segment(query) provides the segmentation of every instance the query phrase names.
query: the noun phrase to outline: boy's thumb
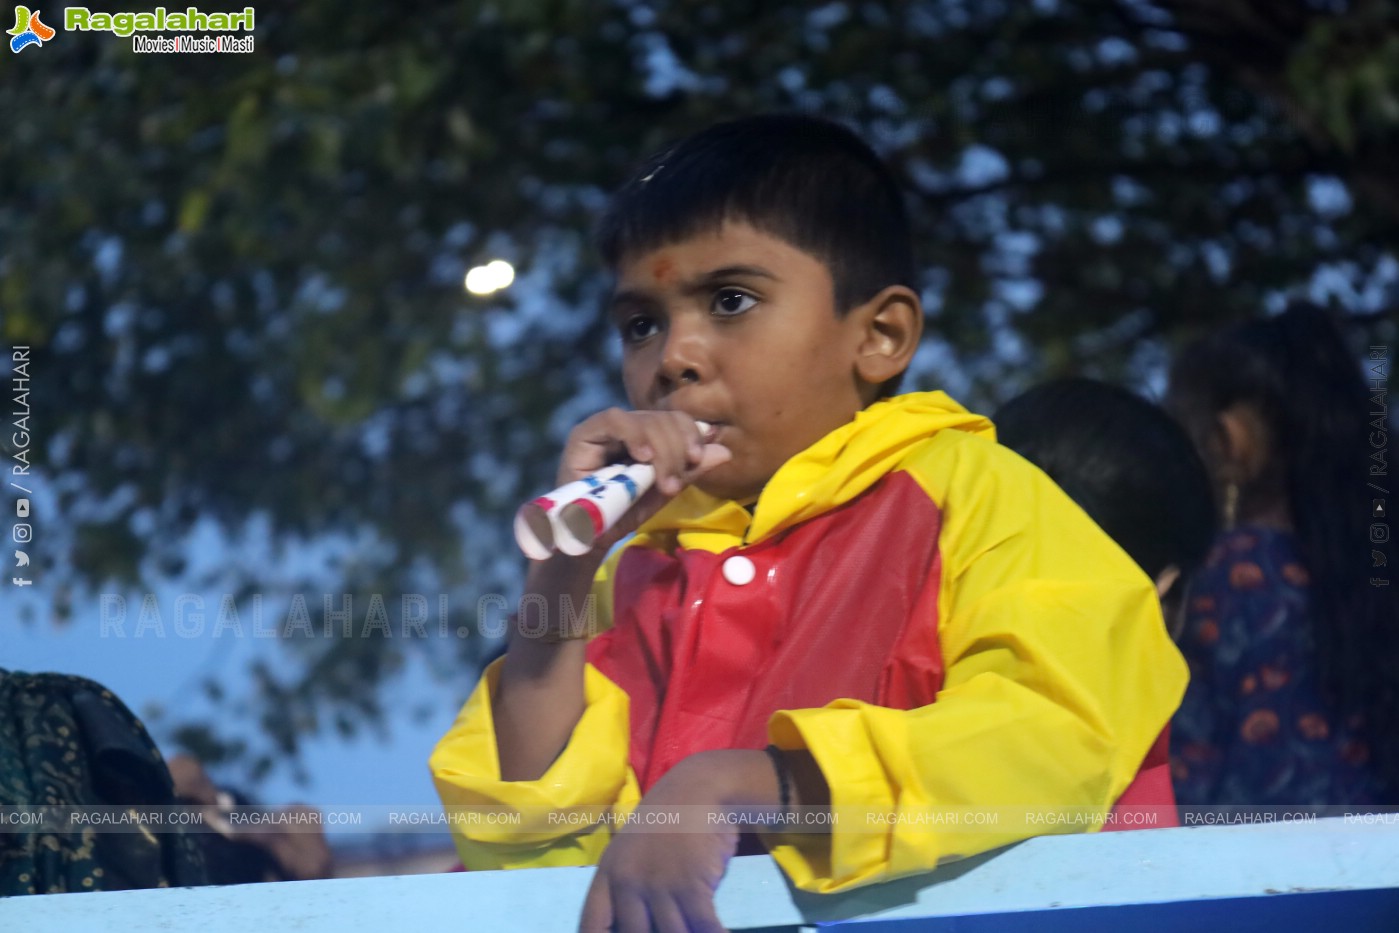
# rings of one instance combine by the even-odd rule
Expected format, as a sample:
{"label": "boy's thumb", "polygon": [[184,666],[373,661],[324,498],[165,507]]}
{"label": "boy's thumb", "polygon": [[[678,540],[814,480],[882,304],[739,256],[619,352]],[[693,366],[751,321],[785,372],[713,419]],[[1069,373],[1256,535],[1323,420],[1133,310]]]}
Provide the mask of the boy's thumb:
{"label": "boy's thumb", "polygon": [[723,445],[711,443],[703,445],[701,458],[694,471],[696,475],[702,474],[708,471],[731,461],[733,457],[732,451]]}

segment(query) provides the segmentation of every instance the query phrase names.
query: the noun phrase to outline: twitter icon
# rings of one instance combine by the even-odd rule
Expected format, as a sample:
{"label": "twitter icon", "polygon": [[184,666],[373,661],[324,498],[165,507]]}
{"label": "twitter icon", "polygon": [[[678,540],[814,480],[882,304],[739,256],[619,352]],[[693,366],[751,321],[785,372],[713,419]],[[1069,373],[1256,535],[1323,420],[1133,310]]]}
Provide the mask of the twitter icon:
{"label": "twitter icon", "polygon": [[17,563],[17,567],[25,567],[29,565],[30,561],[27,553],[21,550],[17,550],[14,552]]}

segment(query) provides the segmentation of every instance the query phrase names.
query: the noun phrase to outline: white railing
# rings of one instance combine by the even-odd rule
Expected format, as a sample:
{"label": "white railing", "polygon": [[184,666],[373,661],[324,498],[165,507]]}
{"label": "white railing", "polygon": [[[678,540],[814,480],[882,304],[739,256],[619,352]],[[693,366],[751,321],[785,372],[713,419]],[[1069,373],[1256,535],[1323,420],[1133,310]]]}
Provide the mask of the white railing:
{"label": "white railing", "polygon": [[[1399,824],[1335,818],[1306,822],[1200,827],[1037,838],[919,876],[837,895],[817,896],[794,891],[767,856],[735,859],[717,895],[718,914],[730,930],[839,930],[862,933],[893,931],[1134,930],[1399,931]],[[573,931],[593,869],[578,868],[369,878],[220,887],[19,897],[0,900],[0,930],[4,933],[90,933],[133,930],[192,931],[196,933],[269,933],[284,930],[318,933],[492,931],[519,933]]]}

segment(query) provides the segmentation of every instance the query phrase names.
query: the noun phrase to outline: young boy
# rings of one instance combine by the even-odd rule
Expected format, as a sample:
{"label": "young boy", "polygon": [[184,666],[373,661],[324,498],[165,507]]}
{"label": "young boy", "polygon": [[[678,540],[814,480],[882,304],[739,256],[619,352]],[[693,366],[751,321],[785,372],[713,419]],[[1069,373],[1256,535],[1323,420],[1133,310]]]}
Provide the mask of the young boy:
{"label": "young boy", "polygon": [[[584,913],[584,930],[719,929],[711,897],[740,838],[728,825],[662,836],[612,819],[544,821],[538,815],[596,807],[615,815],[646,805],[817,807],[898,815],[951,808],[1011,807],[1106,812],[1127,790],[1183,694],[1186,676],[1145,575],[1042,474],[994,442],[993,426],[938,392],[890,396],[918,345],[923,319],[901,191],[867,145],[836,124],[801,116],[762,116],[716,125],[650,160],[616,196],[599,232],[603,255],[618,277],[610,312],[623,340],[623,383],[634,411],[608,410],[581,422],[565,444],[560,483],[626,458],[656,464],[658,484],[591,556],[533,564],[506,657],[489,669],[430,761],[446,807],[500,805],[526,816],[527,828],[459,827],[457,845],[468,868],[600,864]],[[829,892],[926,869],[1035,834],[1022,825],[958,830],[892,820],[776,839],[771,852],[799,888]],[[586,643],[572,614],[592,589],[606,632]],[[603,563],[605,549],[635,529],[636,535]],[[537,634],[541,607],[549,611],[547,635]]]}

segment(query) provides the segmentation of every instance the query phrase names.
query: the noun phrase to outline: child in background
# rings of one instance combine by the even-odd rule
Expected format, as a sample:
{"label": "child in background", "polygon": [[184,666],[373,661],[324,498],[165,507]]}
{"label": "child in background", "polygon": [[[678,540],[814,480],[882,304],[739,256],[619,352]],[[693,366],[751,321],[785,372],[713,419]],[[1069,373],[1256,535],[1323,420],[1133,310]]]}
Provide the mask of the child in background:
{"label": "child in background", "polygon": [[[468,868],[599,863],[584,911],[583,930],[719,929],[712,897],[740,835],[721,820],[707,830],[661,835],[608,819],[551,821],[542,817],[594,806],[619,815],[641,804],[830,809],[899,815],[975,806],[1106,813],[1128,788],[1185,690],[1185,667],[1166,633],[1151,581],[1050,480],[996,443],[992,425],[939,392],[892,394],[918,343],[924,319],[902,196],[887,169],[862,141],[838,125],[804,116],[761,116],[713,126],[651,159],[615,197],[601,227],[600,247],[617,280],[609,312],[623,343],[622,377],[632,408],[592,415],[573,430],[562,454],[560,484],[625,458],[656,465],[658,483],[592,555],[534,563],[505,658],[487,670],[430,762],[447,808],[498,805],[522,813],[524,829],[457,825],[458,848]],[[896,820],[769,838],[772,855],[802,890],[833,891],[920,871],[1037,833],[1032,827],[935,827]],[[576,613],[591,590],[604,632],[589,641]],[[1038,832],[1072,831],[1050,820]],[[637,532],[603,562],[607,547]]]}
{"label": "child in background", "polygon": [[1155,580],[1166,618],[1174,631],[1183,609],[1190,578],[1204,558],[1217,528],[1208,474],[1187,433],[1165,410],[1121,387],[1085,378],[1068,378],[1035,386],[1003,405],[993,416],[1000,442],[1039,467]]}
{"label": "child in background", "polygon": [[1392,587],[1373,586],[1370,577],[1392,573],[1393,542],[1372,533],[1377,493],[1369,486],[1377,405],[1335,323],[1320,309],[1300,304],[1273,318],[1248,322],[1188,346],[1173,364],[1167,401],[1189,430],[1217,482],[1225,526],[1191,592],[1182,647],[1192,670],[1191,686],[1173,724],[1172,761],[1181,804],[1261,806],[1399,804],[1399,680],[1399,602]]}

